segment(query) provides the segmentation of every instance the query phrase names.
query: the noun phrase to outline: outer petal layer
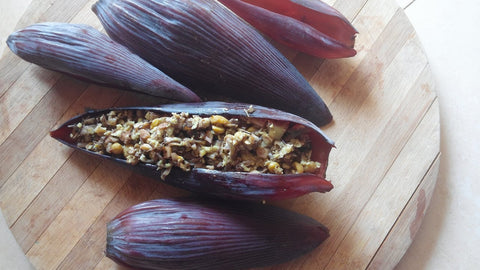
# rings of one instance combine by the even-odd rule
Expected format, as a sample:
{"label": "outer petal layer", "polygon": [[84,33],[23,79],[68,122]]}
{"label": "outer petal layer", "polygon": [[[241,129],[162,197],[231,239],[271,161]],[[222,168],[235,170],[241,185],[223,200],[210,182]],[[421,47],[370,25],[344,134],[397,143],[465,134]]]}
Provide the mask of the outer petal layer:
{"label": "outer petal layer", "polygon": [[169,99],[187,102],[197,102],[201,99],[194,93],[127,49],[92,27],[87,25],[49,22],[36,24],[11,34],[7,40],[7,44],[13,52],[25,60],[49,69],[67,74],[78,78],[108,86],[137,91]]}
{"label": "outer petal layer", "polygon": [[241,269],[266,266],[282,263],[312,251],[330,235],[328,229],[310,217],[268,205],[214,201],[183,199],[168,200],[162,199],[141,203],[123,211],[107,225],[107,240],[106,255],[118,263],[139,269]]}
{"label": "outer petal layer", "polygon": [[302,116],[320,126],[329,123],[332,119],[330,112],[320,97],[291,63],[253,28],[227,8],[215,0],[193,0],[189,1],[177,0],[100,0],[92,7],[111,37],[154,65],[176,80],[192,89],[218,97],[220,95],[239,101],[275,108]]}
{"label": "outer petal layer", "polygon": [[[221,2],[261,32],[278,42],[294,49],[317,57],[326,58],[338,58],[355,56],[356,52],[353,48],[354,35],[350,35],[349,40],[338,40],[326,34],[332,34],[340,38],[345,39],[330,29],[325,33],[306,23],[298,20],[296,18],[271,11],[267,8],[262,7],[247,3],[251,1],[233,0],[218,0]],[[289,10],[279,10],[290,15]],[[297,8],[297,5],[292,3],[292,8]],[[266,6],[266,3],[261,2],[262,6]],[[345,32],[345,30],[339,29],[339,31]],[[292,16],[300,15],[293,13]],[[276,10],[274,5],[272,10]],[[307,20],[308,17],[302,19]]]}
{"label": "outer petal layer", "polygon": [[242,0],[243,2],[247,2],[256,6],[264,8],[273,12],[287,16],[306,24],[316,29],[320,32],[345,45],[345,46],[353,48],[355,39],[355,36],[358,32],[343,14],[334,8],[319,0]]}

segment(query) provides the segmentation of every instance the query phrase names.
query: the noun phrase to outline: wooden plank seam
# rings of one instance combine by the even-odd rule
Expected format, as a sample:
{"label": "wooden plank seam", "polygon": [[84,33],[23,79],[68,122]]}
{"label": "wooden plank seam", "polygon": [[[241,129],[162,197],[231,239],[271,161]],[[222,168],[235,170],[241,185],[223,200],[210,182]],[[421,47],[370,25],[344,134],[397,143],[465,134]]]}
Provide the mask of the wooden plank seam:
{"label": "wooden plank seam", "polygon": [[[383,180],[388,173],[390,169],[395,163],[396,162],[398,157],[402,152],[405,147],[408,143],[409,142],[409,138],[411,138],[415,132],[416,128],[412,130],[408,136],[408,139],[405,140],[401,148],[396,152],[396,156],[390,163],[389,168],[384,171],[381,178],[382,180],[377,182],[375,187],[370,194],[368,199],[365,202],[360,210],[359,210],[349,228],[343,236],[336,248],[333,254],[336,254],[338,250],[341,246],[341,242],[342,244],[348,236],[359,217],[362,213],[366,206],[374,195],[375,194],[375,190],[380,186]],[[423,114],[421,119],[418,121],[416,126],[418,127],[423,120],[428,110],[428,108]],[[331,261],[334,257],[335,256],[331,256],[324,268],[325,269],[327,269],[327,267],[331,262]],[[433,104],[436,99],[436,98],[430,103],[430,107]],[[372,259],[374,258],[373,256]]]}
{"label": "wooden plank seam", "polygon": [[[70,201],[77,192],[90,177],[101,164],[103,162],[99,162],[95,167],[84,180],[82,185],[79,185],[67,200],[67,202]],[[43,189],[48,185],[47,183],[42,189],[35,197],[25,209],[12,226],[12,228],[15,224],[23,215],[42,193]],[[51,220],[55,220],[58,216],[68,204],[69,203],[65,203],[61,208],[55,215],[51,217]],[[45,227],[39,234],[38,238],[37,239],[41,237],[48,228],[50,224],[49,222]],[[34,246],[32,245],[31,245],[23,251],[28,254],[28,251]],[[73,151],[72,153],[67,160],[66,159],[62,166],[66,164],[71,158],[73,154]],[[55,173],[55,174],[49,181],[49,182],[59,173],[60,169]]]}
{"label": "wooden plank seam", "polygon": [[[423,186],[426,178],[431,172],[432,169],[436,164],[439,160],[442,152],[438,152],[438,153],[434,158],[429,168],[425,173],[423,178],[422,179],[418,184],[416,189],[415,190],[412,194],[410,198],[406,203],[403,209],[396,219],[394,223],[393,223],[386,236],[382,242],[379,246],[377,250],[370,260],[370,261],[367,266],[366,269],[370,269],[372,263],[376,258],[377,254],[382,248],[385,242],[388,241],[389,237],[391,233],[395,228],[398,222],[402,218],[405,213],[406,209],[410,206],[414,199],[416,199],[417,192],[419,191],[419,188]],[[427,201],[428,205],[425,210],[425,214],[427,212],[430,205],[428,199]]]}

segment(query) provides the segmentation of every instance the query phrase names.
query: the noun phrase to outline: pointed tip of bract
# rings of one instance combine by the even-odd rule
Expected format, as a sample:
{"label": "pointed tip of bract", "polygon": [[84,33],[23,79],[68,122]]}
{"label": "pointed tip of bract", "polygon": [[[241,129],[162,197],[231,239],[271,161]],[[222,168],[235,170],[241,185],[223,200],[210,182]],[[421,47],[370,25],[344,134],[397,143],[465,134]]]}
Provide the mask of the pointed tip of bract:
{"label": "pointed tip of bract", "polygon": [[91,9],[96,15],[98,11],[98,8],[99,2],[102,0],[100,0],[96,2],[91,6]]}
{"label": "pointed tip of bract", "polygon": [[110,4],[109,2],[112,2],[112,0],[97,0],[91,7],[91,9],[94,13],[98,15],[98,12],[101,12],[105,7],[106,6]]}
{"label": "pointed tip of bract", "polygon": [[70,137],[71,129],[67,128],[69,127],[65,125],[63,125],[55,129],[50,131],[49,133],[50,137],[59,141],[66,144],[71,143],[73,142]]}
{"label": "pointed tip of bract", "polygon": [[18,31],[9,35],[9,36],[6,41],[7,46],[8,46],[13,53],[17,55],[18,53],[17,44],[16,39],[18,35]]}

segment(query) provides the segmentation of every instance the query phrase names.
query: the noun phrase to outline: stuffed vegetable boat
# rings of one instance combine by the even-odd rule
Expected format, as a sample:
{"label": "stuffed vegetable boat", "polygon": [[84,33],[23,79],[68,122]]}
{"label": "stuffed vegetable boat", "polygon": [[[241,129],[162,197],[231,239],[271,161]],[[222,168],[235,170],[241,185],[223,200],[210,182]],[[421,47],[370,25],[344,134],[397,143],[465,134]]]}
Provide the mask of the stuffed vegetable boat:
{"label": "stuffed vegetable boat", "polygon": [[51,136],[67,145],[94,155],[109,159],[135,169],[149,176],[162,180],[171,185],[194,192],[224,198],[246,200],[278,200],[298,197],[313,192],[328,192],[334,187],[331,183],[325,179],[329,155],[334,143],[314,124],[298,116],[274,109],[248,104],[216,102],[184,103],[162,105],[157,107],[137,107],[115,108],[88,112],[73,118],[51,132]]}

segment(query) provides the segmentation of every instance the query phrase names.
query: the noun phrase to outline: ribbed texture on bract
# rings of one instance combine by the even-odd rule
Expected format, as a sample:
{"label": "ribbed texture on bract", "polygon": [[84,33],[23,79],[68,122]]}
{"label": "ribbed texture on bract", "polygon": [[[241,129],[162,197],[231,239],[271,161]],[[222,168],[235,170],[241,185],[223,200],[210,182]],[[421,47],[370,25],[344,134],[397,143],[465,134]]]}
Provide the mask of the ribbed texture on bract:
{"label": "ribbed texture on bract", "polygon": [[328,229],[313,219],[299,214],[272,206],[246,203],[236,203],[221,201],[196,201],[191,199],[175,200],[160,199],[147,202],[131,207],[120,214],[108,224],[107,248],[106,255],[119,263],[142,269],[241,269],[271,265],[285,262],[313,250],[328,237]]}
{"label": "ribbed texture on bract", "polygon": [[190,1],[176,0],[101,0],[92,7],[109,35],[176,80],[193,89],[198,89],[204,92],[219,94],[245,102],[276,108],[302,116],[318,125],[323,125],[331,121],[331,115],[323,101],[291,63],[253,28],[217,1],[209,0],[194,0]]}
{"label": "ribbed texture on bract", "polygon": [[[355,55],[356,51],[352,48],[355,38],[354,31],[352,34],[352,28],[341,19],[345,17],[332,16],[326,12],[331,13],[332,8],[320,11],[316,11],[294,3],[289,0],[218,0],[258,30],[275,41],[279,43],[299,51],[321,58],[335,58],[350,57]],[[318,24],[310,25],[309,23],[312,18]],[[337,36],[342,39],[339,40],[335,39]],[[341,23],[343,27],[337,24]],[[316,26],[320,26],[317,30]]]}
{"label": "ribbed texture on bract", "polygon": [[35,24],[14,33],[9,36],[7,43],[12,51],[25,60],[49,69],[61,72],[96,83],[141,92],[148,94],[186,102],[200,101],[199,97],[187,88],[172,79],[150,64],[124,47],[90,26],[86,25],[48,22]]}

